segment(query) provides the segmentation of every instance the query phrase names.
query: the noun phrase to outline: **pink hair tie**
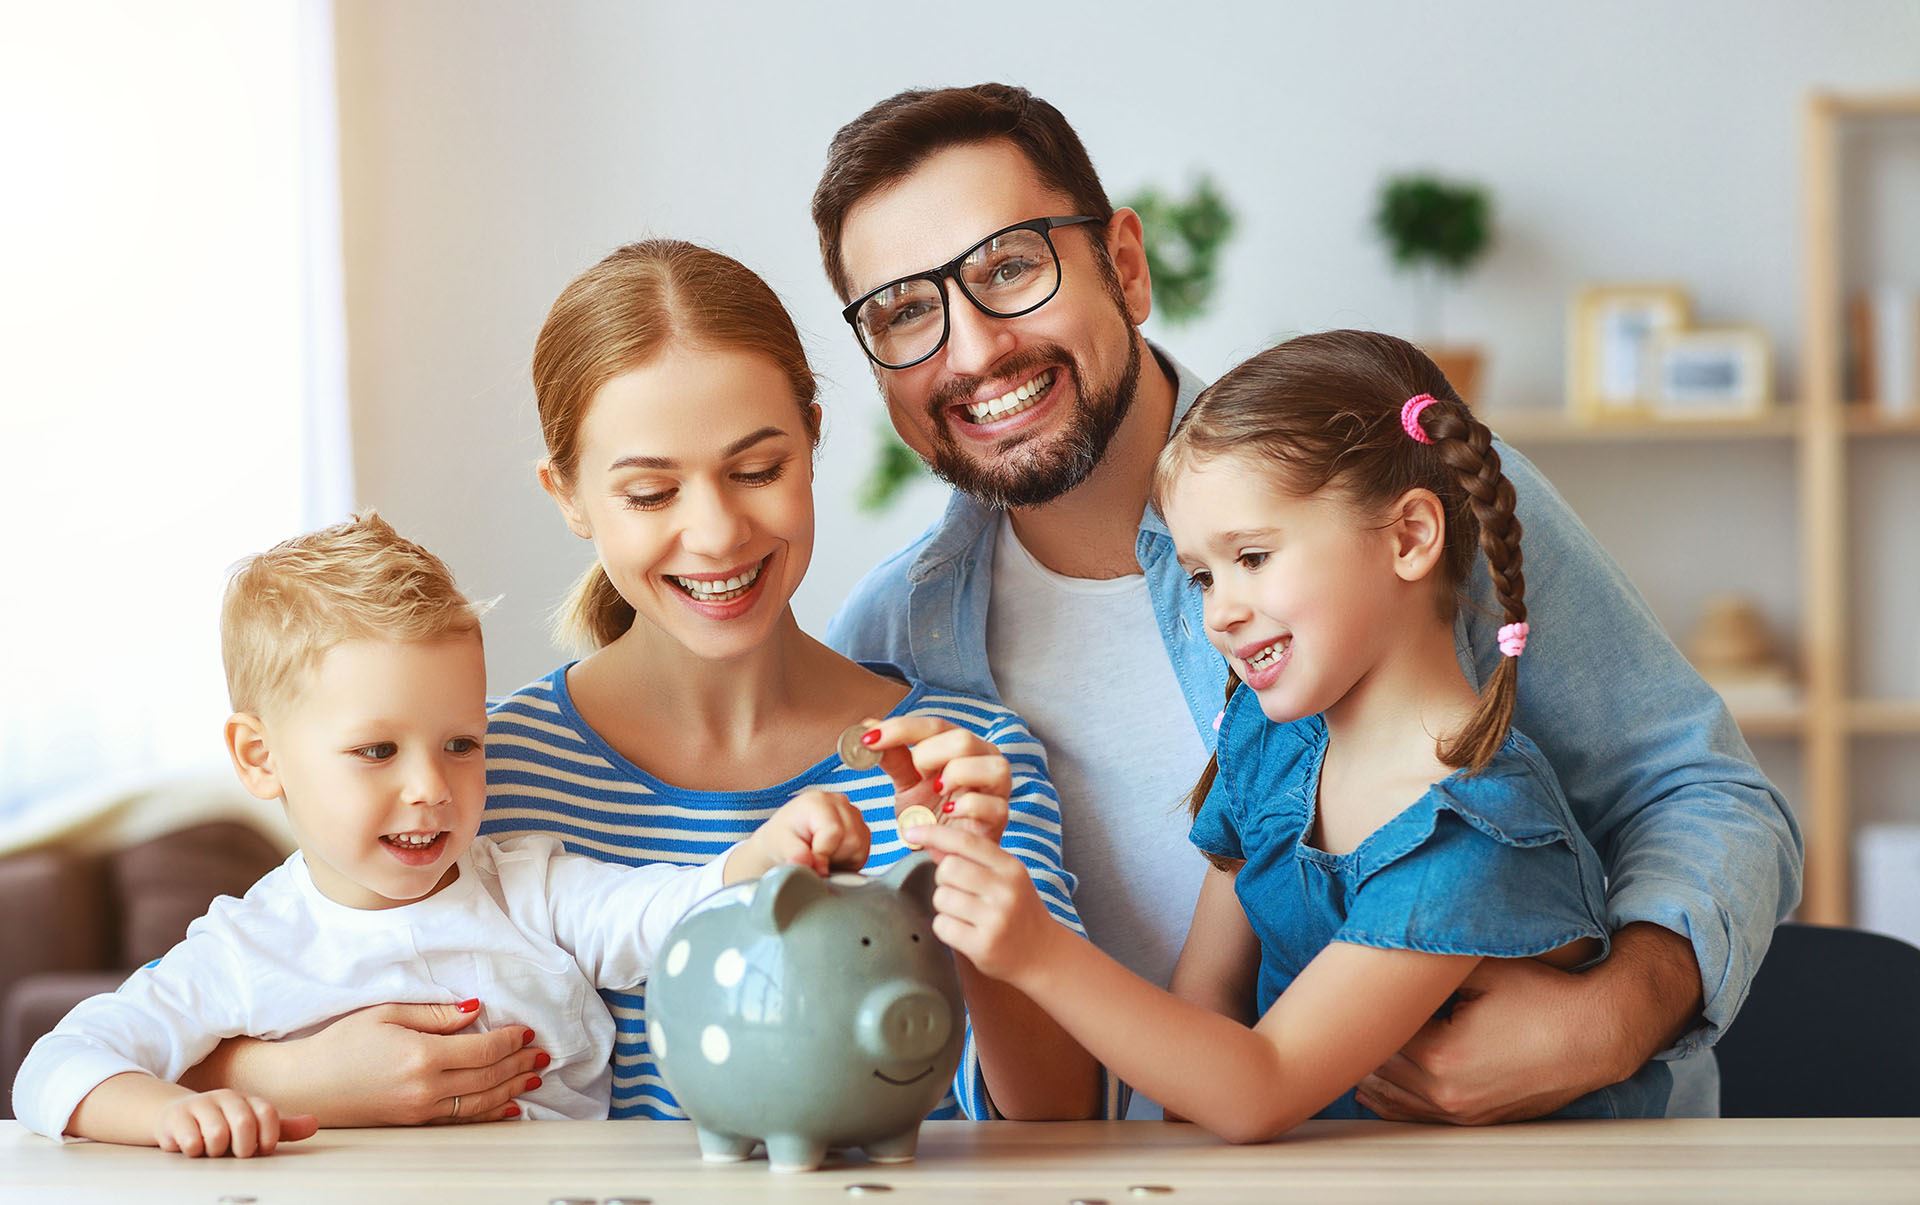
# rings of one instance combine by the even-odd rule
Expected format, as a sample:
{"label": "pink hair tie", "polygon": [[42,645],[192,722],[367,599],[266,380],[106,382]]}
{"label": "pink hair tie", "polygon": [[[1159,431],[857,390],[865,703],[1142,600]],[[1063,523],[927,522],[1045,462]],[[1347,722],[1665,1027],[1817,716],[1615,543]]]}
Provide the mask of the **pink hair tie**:
{"label": "pink hair tie", "polygon": [[1421,394],[1410,398],[1404,403],[1401,413],[1401,423],[1408,436],[1421,443],[1431,445],[1434,441],[1422,428],[1419,423],[1419,416],[1426,407],[1435,403],[1437,399],[1428,394]]}
{"label": "pink hair tie", "polygon": [[1530,629],[1526,622],[1504,625],[1499,630],[1497,640],[1503,656],[1518,658],[1522,653],[1526,645]]}

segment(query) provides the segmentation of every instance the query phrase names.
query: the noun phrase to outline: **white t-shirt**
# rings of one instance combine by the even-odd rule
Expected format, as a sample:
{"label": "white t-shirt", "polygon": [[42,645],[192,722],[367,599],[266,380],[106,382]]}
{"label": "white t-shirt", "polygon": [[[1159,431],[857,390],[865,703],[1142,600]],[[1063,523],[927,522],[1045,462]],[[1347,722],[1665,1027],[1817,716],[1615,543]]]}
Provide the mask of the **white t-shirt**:
{"label": "white t-shirt", "polygon": [[[1064,576],[1043,567],[1019,541],[1009,521],[1002,516],[996,544],[987,625],[987,646],[992,675],[1004,703],[1023,717],[1047,750],[1049,769],[1060,799],[1066,869],[1079,880],[1074,900],[1090,938],[1119,962],[1155,984],[1166,986],[1188,931],[1207,863],[1188,841],[1189,817],[1184,800],[1208,759],[1161,638],[1144,574],[1095,581]],[[1159,1105],[1136,1096],[1129,1117],[1160,1117]]]}
{"label": "white t-shirt", "polygon": [[644,979],[668,931],[693,904],[723,885],[725,856],[697,868],[657,864],[631,869],[568,853],[552,838],[524,837],[502,843],[479,837],[460,859],[457,881],[425,900],[384,910],[349,909],[320,893],[298,851],[240,898],[220,897],[166,956],[133,974],[118,991],[84,1000],[32,1048],[14,1084],[16,1118],[30,1130],[58,1139],[82,1098],[112,1075],[139,1070],[172,1082],[229,1037],[299,1038],[346,1013],[381,1003],[447,1003],[478,997],[482,1015],[465,1033],[511,1024],[531,1027],[552,1061],[538,1090],[517,1098],[526,1119],[603,1119],[608,1113],[614,1023],[596,988],[625,989]]}

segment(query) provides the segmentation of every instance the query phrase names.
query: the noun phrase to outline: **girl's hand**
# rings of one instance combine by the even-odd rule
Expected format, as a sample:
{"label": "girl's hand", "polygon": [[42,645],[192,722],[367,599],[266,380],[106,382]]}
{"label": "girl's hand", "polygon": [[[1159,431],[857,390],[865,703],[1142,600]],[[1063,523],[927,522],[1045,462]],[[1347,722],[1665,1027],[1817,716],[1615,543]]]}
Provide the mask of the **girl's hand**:
{"label": "girl's hand", "polygon": [[989,976],[1018,985],[1024,974],[1045,964],[1053,942],[1067,932],[1052,920],[1023,863],[985,838],[957,827],[915,827],[902,836],[923,846],[937,862],[933,928],[935,935]]}
{"label": "girl's hand", "polygon": [[919,804],[934,812],[941,823],[970,831],[997,845],[1007,827],[1012,767],[997,747],[975,734],[936,717],[911,715],[871,722],[863,743],[881,753],[881,767],[894,783],[897,811]]}
{"label": "girl's hand", "polygon": [[224,1089],[178,1097],[163,1108],[155,1122],[154,1138],[160,1149],[193,1157],[217,1157],[229,1154],[237,1158],[272,1154],[281,1141],[293,1141],[313,1136],[318,1127],[313,1115],[290,1117],[283,1122],[274,1106],[265,1100]]}
{"label": "girl's hand", "polygon": [[775,866],[790,863],[808,866],[823,875],[837,869],[857,871],[866,864],[872,836],[859,810],[853,806],[846,795],[814,789],[802,793],[780,809],[741,846],[724,870],[728,884],[760,876]]}

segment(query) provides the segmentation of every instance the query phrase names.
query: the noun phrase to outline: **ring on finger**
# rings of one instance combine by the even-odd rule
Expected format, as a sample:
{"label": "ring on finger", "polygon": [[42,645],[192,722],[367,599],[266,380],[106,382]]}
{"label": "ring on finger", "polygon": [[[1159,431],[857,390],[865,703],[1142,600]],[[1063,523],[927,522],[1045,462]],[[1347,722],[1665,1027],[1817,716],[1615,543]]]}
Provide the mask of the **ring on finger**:
{"label": "ring on finger", "polygon": [[456,1119],[460,1116],[461,1096],[456,1094],[453,1098],[452,1111],[450,1115],[450,1119]]}

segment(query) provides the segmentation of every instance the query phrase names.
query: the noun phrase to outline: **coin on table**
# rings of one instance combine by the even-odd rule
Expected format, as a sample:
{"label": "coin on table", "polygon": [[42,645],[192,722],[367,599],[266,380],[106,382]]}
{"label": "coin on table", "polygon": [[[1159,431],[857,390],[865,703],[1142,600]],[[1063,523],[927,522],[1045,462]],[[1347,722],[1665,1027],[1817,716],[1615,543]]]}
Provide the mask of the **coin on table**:
{"label": "coin on table", "polygon": [[[897,824],[900,831],[904,833],[908,829],[919,826],[931,827],[937,823],[936,815],[929,808],[919,805],[912,805],[900,811],[897,818]],[[909,848],[918,849],[923,848],[910,842],[905,842]]]}
{"label": "coin on table", "polygon": [[862,737],[873,729],[865,724],[856,724],[843,731],[839,738],[837,751],[841,761],[850,769],[869,770],[880,764],[880,753],[862,743]]}

